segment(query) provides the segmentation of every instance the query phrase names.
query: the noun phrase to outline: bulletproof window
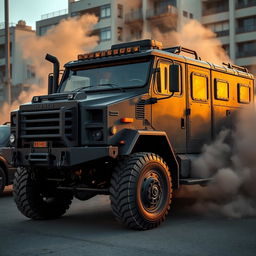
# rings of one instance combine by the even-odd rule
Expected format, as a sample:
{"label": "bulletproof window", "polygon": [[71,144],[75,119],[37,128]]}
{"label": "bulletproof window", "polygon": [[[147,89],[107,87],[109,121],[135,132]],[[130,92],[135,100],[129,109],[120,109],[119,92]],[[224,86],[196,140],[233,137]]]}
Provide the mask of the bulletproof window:
{"label": "bulletproof window", "polygon": [[241,103],[247,104],[250,103],[250,94],[251,94],[249,85],[242,84],[238,84],[238,102]]}
{"label": "bulletproof window", "polygon": [[193,101],[194,100],[203,101],[207,101],[208,99],[208,83],[207,78],[205,75],[197,73],[192,73],[192,85],[191,92]]}
{"label": "bulletproof window", "polygon": [[[170,94],[170,83],[169,85],[170,78],[170,74],[169,69],[171,64],[172,66],[172,63],[165,61],[161,61],[159,65],[159,71],[156,77],[157,77],[157,89],[158,93],[165,94]],[[180,96],[182,93],[182,72],[180,72],[179,87],[179,92],[175,92],[174,96]],[[175,64],[177,64],[176,62]]]}
{"label": "bulletproof window", "polygon": [[215,99],[221,100],[228,101],[229,97],[229,86],[228,82],[227,82],[223,80],[215,79],[215,87],[214,89]]}

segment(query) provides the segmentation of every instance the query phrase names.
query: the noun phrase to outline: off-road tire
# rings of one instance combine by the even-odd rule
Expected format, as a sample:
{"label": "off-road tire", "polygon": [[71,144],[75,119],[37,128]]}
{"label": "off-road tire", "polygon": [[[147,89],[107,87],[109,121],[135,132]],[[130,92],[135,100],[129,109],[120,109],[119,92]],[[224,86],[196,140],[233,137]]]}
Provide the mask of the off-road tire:
{"label": "off-road tire", "polygon": [[56,190],[51,197],[46,197],[43,195],[43,191],[41,191],[39,182],[41,181],[35,178],[35,173],[29,169],[21,167],[19,167],[15,173],[13,184],[13,193],[15,202],[20,212],[27,217],[35,220],[52,219],[57,218],[63,215],[69,207],[72,201],[73,195],[69,192]]}
{"label": "off-road tire", "polygon": [[[168,166],[161,157],[153,153],[141,152],[120,159],[112,175],[110,189],[110,197],[112,210],[117,220],[130,228],[138,230],[145,230],[154,228],[160,225],[164,221],[169,210],[172,198],[172,185],[171,178]],[[160,193],[154,193],[158,191]]]}
{"label": "off-road tire", "polygon": [[0,196],[4,190],[6,183],[6,175],[4,170],[0,167]]}

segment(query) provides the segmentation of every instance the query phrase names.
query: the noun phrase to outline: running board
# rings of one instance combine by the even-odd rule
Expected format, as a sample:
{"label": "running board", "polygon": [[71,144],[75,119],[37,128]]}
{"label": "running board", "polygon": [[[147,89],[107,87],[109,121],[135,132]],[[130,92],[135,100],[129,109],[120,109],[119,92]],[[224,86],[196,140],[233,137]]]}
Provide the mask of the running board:
{"label": "running board", "polygon": [[76,191],[87,192],[93,192],[99,194],[108,195],[109,193],[109,189],[92,188],[86,187],[68,187],[61,186],[57,187],[57,189],[64,190],[70,190],[74,192]]}
{"label": "running board", "polygon": [[186,179],[181,179],[179,180],[181,185],[207,185],[211,180],[212,182],[212,178],[205,179],[195,178],[184,178]]}

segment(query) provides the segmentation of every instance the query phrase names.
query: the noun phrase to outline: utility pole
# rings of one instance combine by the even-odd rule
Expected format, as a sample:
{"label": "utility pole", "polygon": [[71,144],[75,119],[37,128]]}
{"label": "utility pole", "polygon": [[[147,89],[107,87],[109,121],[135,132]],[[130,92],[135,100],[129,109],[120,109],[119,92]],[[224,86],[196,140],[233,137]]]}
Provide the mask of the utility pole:
{"label": "utility pole", "polygon": [[10,56],[10,40],[9,21],[9,0],[5,0],[5,75],[6,91],[7,101],[10,106],[11,104],[11,75]]}

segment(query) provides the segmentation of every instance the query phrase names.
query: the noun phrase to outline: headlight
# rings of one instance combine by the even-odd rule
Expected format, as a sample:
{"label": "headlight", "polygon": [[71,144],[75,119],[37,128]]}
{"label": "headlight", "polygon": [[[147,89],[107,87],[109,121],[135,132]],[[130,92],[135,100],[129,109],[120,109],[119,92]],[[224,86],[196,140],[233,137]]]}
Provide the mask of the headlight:
{"label": "headlight", "polygon": [[111,126],[113,127],[110,127],[109,132],[110,130],[110,135],[115,135],[117,132],[117,128],[115,126]]}
{"label": "headlight", "polygon": [[91,134],[94,141],[102,141],[103,139],[103,130],[101,129],[97,129],[93,130]]}
{"label": "headlight", "polygon": [[9,138],[11,144],[13,144],[15,142],[15,138],[16,139],[14,134],[11,134]]}

